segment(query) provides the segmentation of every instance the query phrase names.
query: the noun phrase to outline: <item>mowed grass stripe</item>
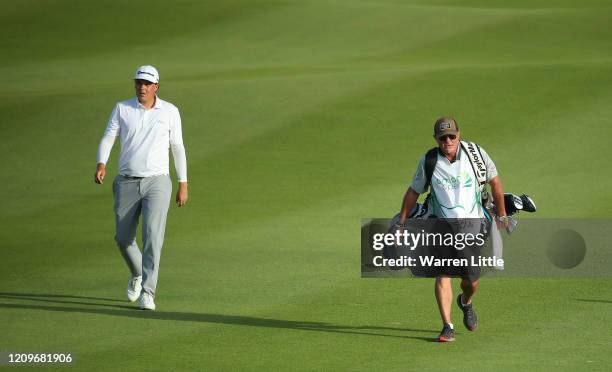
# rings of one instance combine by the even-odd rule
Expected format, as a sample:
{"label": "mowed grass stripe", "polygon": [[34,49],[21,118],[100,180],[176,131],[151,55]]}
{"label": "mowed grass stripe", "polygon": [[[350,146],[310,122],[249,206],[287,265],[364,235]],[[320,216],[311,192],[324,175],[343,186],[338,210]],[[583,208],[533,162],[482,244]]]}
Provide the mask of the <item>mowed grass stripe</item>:
{"label": "mowed grass stripe", "polygon": [[[326,3],[327,12],[323,14],[319,11],[320,3],[305,3],[251,2],[247,8],[243,3],[238,11],[235,1],[206,7],[204,12],[192,11],[190,17],[200,17],[199,22],[188,22],[191,27],[198,26],[187,34],[164,32],[164,28],[155,30],[156,34],[147,46],[122,38],[124,45],[130,45],[132,51],[119,51],[123,60],[139,60],[144,55],[152,56],[154,50],[157,63],[164,67],[180,63],[188,68],[206,69],[217,66],[266,65],[286,65],[291,62],[300,65],[311,64],[322,58],[328,61],[353,55],[375,55],[393,48],[404,48],[408,45],[428,47],[428,38],[439,40],[451,37],[459,30],[472,27],[480,27],[484,19],[488,22],[495,22],[495,18],[483,18],[483,11],[466,11],[464,15],[460,7],[446,11],[438,9],[427,10],[398,8],[396,12],[390,12],[387,5],[335,3]],[[116,43],[96,43],[96,56],[80,53],[70,59],[65,49],[59,62],[37,58],[28,60],[10,67],[13,72],[21,70],[31,78],[39,75],[39,84],[52,80],[54,75],[61,74],[61,80],[55,80],[61,84],[76,74],[91,77],[91,71],[104,71],[111,78],[120,79]],[[110,40],[117,40],[111,36],[115,30],[106,30],[107,23],[85,22],[71,16],[72,12],[81,12],[84,5],[69,4],[70,11],[62,14],[80,27],[90,27],[92,36],[101,32]],[[438,27],[428,29],[426,33],[422,32],[431,22],[450,17],[461,22],[439,22]],[[72,47],[76,50],[89,50],[89,42],[78,39],[78,44]],[[9,74],[7,83],[14,81],[17,87],[25,80]],[[45,73],[41,72],[31,61],[46,62]],[[200,56],[206,56],[196,64],[187,62]],[[313,22],[295,22],[296,17],[313,20]],[[83,61],[81,65],[70,63],[74,58]],[[294,50],[299,59],[291,58],[290,50]],[[166,75],[175,73],[172,68],[166,68]],[[507,12],[491,10],[493,16]],[[340,23],[336,21],[339,16],[345,17],[345,21]],[[112,5],[107,4],[106,12],[112,12]],[[246,60],[240,56],[246,53],[250,57]],[[378,34],[386,35],[384,39],[377,39]],[[293,32],[282,32],[289,26]],[[7,31],[16,32],[8,24]],[[117,21],[124,26],[130,22]],[[218,12],[224,16],[215,18]],[[47,18],[50,23],[57,19]],[[36,53],[45,53],[38,48]],[[17,18],[15,22],[24,22]],[[37,27],[44,28],[44,23]]]}
{"label": "mowed grass stripe", "polygon": [[[605,173],[598,184],[583,181],[600,161],[590,161],[580,170],[575,159],[588,160],[588,150],[603,143],[606,131],[595,119],[608,116],[610,54],[606,42],[608,31],[600,30],[609,12],[605,3],[592,1],[585,5],[599,10],[572,9],[570,1],[553,4],[564,11],[549,11],[550,3],[467,2],[442,1],[439,9],[393,3],[307,2],[209,3],[208,17],[233,6],[227,17],[205,18],[180,29],[170,18],[157,32],[168,31],[151,45],[117,50],[110,41],[94,47],[82,42],[106,29],[94,21],[88,38],[75,34],[86,17],[68,17],[65,29],[47,34],[49,46],[57,45],[54,35],[67,34],[65,53],[25,48],[3,66],[2,111],[12,115],[2,123],[5,193],[11,197],[3,203],[2,234],[5,247],[0,266],[4,293],[60,294],[108,299],[46,298],[56,302],[3,297],[2,302],[26,307],[4,307],[9,347],[69,347],[79,353],[82,368],[106,368],[193,369],[370,369],[444,368],[461,359],[460,367],[510,369],[603,367],[609,360],[601,326],[609,315],[605,299],[611,295],[605,280],[484,280],[478,302],[483,328],[475,335],[459,329],[459,343],[443,346],[427,342],[439,329],[430,281],[360,280],[356,228],[360,218],[394,214],[431,130],[431,121],[440,114],[453,113],[465,124],[466,137],[482,142],[498,163],[508,189],[533,193],[542,211],[536,216],[605,216]],[[129,82],[133,67],[153,57],[165,78],[161,96],[179,104],[184,117],[193,201],[187,209],[172,209],[162,266],[158,312],[149,319],[140,312],[111,307],[122,296],[127,274],[112,240],[112,200],[108,183],[102,189],[91,184],[91,168],[97,142],[113,103],[132,94]],[[575,151],[555,152],[554,141],[564,140],[562,133],[575,140]],[[563,189],[582,191],[582,196],[568,201]],[[190,20],[208,11],[204,6],[191,10]],[[532,162],[537,153],[548,155],[550,162]],[[163,12],[157,3],[149,3],[153,14]],[[516,327],[527,317],[529,328]],[[103,18],[112,5],[97,12]],[[118,31],[130,30],[116,21]],[[564,182],[557,190],[549,184]]]}

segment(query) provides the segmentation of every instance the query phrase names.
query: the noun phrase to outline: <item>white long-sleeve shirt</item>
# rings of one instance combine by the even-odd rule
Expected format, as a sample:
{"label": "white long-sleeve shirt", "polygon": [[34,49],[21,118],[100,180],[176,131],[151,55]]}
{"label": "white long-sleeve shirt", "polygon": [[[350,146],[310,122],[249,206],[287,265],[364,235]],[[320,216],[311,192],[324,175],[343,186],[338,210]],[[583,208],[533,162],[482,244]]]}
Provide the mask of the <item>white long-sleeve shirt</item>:
{"label": "white long-sleeve shirt", "polygon": [[106,164],[116,137],[120,137],[121,148],[119,163],[119,174],[136,177],[147,177],[165,174],[169,174],[169,147],[172,151],[177,175],[179,182],[187,182],[187,173],[186,158],[182,135],[181,118],[177,107],[157,97],[153,108],[147,109],[139,103],[137,98],[135,98],[117,103],[112,112],[98,150],[97,162]]}

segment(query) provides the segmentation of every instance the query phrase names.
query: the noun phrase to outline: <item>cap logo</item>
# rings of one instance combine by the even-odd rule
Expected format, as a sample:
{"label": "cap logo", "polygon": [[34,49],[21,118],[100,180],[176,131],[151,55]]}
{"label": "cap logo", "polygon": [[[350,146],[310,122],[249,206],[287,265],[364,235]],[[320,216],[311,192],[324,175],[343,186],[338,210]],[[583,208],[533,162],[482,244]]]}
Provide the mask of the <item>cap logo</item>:
{"label": "cap logo", "polygon": [[451,124],[447,122],[444,122],[439,125],[439,130],[443,130],[452,128],[451,127]]}
{"label": "cap logo", "polygon": [[144,71],[138,71],[138,74],[144,74],[149,75],[153,77],[155,76],[151,73]]}

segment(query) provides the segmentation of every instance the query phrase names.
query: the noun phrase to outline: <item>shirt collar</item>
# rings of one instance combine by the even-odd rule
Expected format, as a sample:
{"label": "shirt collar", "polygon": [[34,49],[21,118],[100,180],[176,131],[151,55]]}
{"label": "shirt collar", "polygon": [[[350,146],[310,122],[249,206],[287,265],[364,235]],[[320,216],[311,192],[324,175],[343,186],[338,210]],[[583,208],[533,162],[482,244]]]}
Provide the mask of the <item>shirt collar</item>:
{"label": "shirt collar", "polygon": [[[162,103],[162,99],[161,99],[157,96],[156,95],[154,106],[151,108],[156,109],[161,109],[163,104]],[[139,102],[137,96],[135,99],[136,106],[139,108],[143,108],[144,110],[144,106]]]}
{"label": "shirt collar", "polygon": [[161,109],[162,107],[162,101],[157,95],[156,98],[154,108],[157,109]]}

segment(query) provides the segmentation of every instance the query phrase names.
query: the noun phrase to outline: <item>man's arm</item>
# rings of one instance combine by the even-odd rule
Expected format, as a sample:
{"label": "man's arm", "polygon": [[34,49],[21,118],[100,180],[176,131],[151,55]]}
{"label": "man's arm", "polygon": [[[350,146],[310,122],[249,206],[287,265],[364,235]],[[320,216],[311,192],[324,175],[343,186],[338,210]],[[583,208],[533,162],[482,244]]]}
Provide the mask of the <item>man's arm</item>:
{"label": "man's arm", "polygon": [[505,208],[503,188],[500,177],[499,179],[497,168],[488,154],[481,146],[480,149],[487,171],[487,181],[490,185],[494,203],[497,209],[497,224],[500,229],[508,226],[507,216]]}
{"label": "man's arm", "polygon": [[106,164],[110,155],[112,148],[116,138],[114,135],[104,135],[100,143],[98,151],[97,162],[97,166],[94,179],[95,183],[102,184],[105,176],[105,172]]}
{"label": "man's arm", "polygon": [[187,203],[188,197],[187,169],[185,149],[183,143],[179,144],[172,144],[171,149],[173,157],[178,180],[178,188],[176,196],[176,202],[179,207],[183,206]]}
{"label": "man's arm", "polygon": [[104,134],[100,142],[97,155],[97,165],[94,177],[94,182],[98,184],[102,184],[105,176],[106,164],[110,156],[111,151],[116,138],[119,134],[120,129],[119,124],[119,105],[116,105],[111,114]]}
{"label": "man's arm", "polygon": [[404,196],[400,213],[400,218],[399,223],[403,225],[407,219],[408,215],[415,205],[417,201],[420,194],[417,190],[422,190],[422,192],[425,192],[426,177],[425,172],[425,160],[426,156],[423,156],[419,161],[414,175],[411,183]]}
{"label": "man's arm", "polygon": [[504,228],[508,226],[508,221],[506,215],[503,187],[499,176],[495,176],[494,178],[489,181],[491,188],[493,199],[497,210],[498,224],[499,226]]}
{"label": "man's arm", "polygon": [[420,194],[418,193],[410,187],[409,187],[405,194],[400,214],[400,218],[399,222],[402,226],[406,220],[408,215],[416,203]]}
{"label": "man's arm", "polygon": [[178,180],[178,188],[175,201],[179,207],[183,206],[187,203],[188,197],[187,168],[186,154],[182,136],[182,124],[180,115],[178,109],[175,109],[171,118],[170,127],[170,145],[175,166],[175,168]]}

